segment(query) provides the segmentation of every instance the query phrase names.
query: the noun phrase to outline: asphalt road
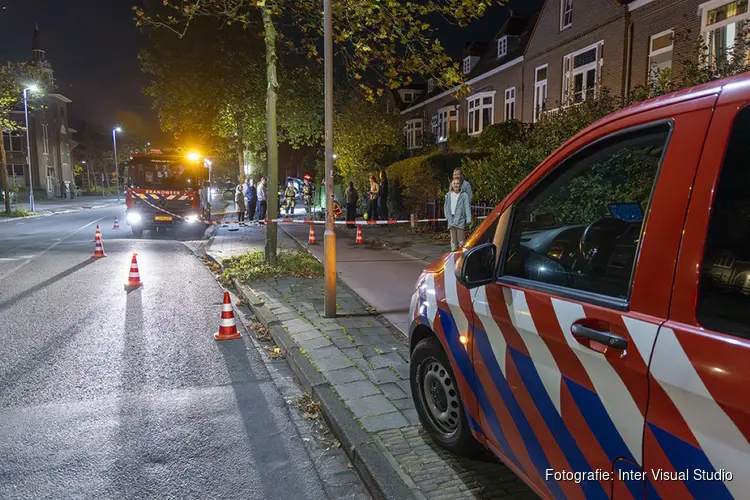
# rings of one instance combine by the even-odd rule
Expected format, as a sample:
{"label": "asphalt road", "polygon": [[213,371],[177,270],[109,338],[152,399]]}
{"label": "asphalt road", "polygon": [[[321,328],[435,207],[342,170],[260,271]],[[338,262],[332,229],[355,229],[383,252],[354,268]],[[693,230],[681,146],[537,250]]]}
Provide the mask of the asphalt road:
{"label": "asphalt road", "polygon": [[[219,328],[222,288],[182,240],[196,239],[196,235],[147,234],[141,241],[133,238],[124,222],[120,231],[111,230],[115,214],[123,221],[123,206],[0,223],[0,498],[223,498],[316,499],[326,497],[320,478],[290,418],[289,411],[258,353],[244,336],[242,341],[215,342],[212,335]],[[143,288],[127,293],[124,289],[132,251],[137,251]],[[107,258],[91,260],[95,224],[101,224]]]}

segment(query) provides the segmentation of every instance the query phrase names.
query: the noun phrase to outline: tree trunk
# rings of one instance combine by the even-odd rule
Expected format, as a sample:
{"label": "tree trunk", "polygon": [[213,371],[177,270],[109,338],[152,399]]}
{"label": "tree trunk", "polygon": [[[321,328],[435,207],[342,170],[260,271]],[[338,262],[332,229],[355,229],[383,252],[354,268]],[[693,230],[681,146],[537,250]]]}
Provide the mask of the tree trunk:
{"label": "tree trunk", "polygon": [[[8,177],[6,158],[6,152],[4,146],[4,141],[0,141],[0,161],[2,169],[2,173],[1,174],[4,191],[5,201],[5,209],[6,213],[11,214],[10,193],[10,189]],[[0,129],[0,136],[2,135],[2,131]]]}
{"label": "tree trunk", "polygon": [[244,148],[242,132],[238,126],[237,137],[237,146],[238,172],[238,180],[240,184],[245,175],[244,168]]}
{"label": "tree trunk", "polygon": [[[261,7],[265,36],[267,75],[267,101],[266,105],[267,139],[267,163],[268,213],[267,217],[273,219],[278,217],[278,153],[277,120],[276,112],[277,108],[277,99],[279,86],[276,72],[277,57],[275,45],[277,34],[270,11],[265,7]],[[277,249],[277,228],[276,223],[268,223],[266,230],[265,255],[266,262],[272,265],[276,265]]]}

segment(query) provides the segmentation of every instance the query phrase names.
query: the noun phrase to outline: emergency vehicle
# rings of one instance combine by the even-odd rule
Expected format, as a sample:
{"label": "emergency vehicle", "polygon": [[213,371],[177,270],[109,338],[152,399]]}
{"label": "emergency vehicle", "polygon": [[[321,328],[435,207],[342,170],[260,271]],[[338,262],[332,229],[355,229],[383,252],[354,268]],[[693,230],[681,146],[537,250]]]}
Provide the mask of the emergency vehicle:
{"label": "emergency vehicle", "polygon": [[141,237],[142,231],[162,227],[172,227],[186,225],[196,226],[211,220],[209,169],[203,158],[196,155],[187,156],[172,154],[151,153],[132,155],[125,182],[126,190],[126,220],[136,237]]}
{"label": "emergency vehicle", "polygon": [[484,444],[543,498],[750,498],[750,156],[750,75],[746,74],[639,103],[606,117],[573,137],[543,162],[502,201],[459,251],[446,255],[426,269],[417,282],[410,308],[411,389],[420,420],[438,444],[457,453],[473,454]]}

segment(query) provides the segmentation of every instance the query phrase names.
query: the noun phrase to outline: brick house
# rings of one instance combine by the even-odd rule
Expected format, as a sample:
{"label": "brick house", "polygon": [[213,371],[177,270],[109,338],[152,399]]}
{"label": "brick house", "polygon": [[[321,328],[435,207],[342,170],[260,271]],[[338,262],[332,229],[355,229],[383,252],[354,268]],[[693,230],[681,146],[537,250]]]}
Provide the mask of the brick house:
{"label": "brick house", "polygon": [[[40,96],[29,95],[30,106],[29,116],[32,174],[32,179],[35,198],[40,199],[61,197],[64,183],[73,181],[73,175],[71,151],[77,144],[70,136],[76,131],[68,125],[67,105],[72,101],[61,94],[50,93]],[[13,132],[3,132],[3,139],[6,152],[7,167],[10,184],[27,190],[29,185],[29,170],[26,164],[26,136],[24,130]],[[42,87],[54,88],[52,67],[47,60],[45,51],[42,46],[38,27],[35,27],[32,48],[32,64],[41,71],[43,82],[39,82]],[[12,117],[20,126],[25,127],[25,116],[23,108],[12,113]]]}
{"label": "brick house", "polygon": [[465,71],[469,93],[465,96],[457,95],[458,88],[446,90],[436,89],[428,80],[426,93],[401,111],[409,149],[414,153],[422,147],[423,137],[431,137],[439,144],[447,142],[454,131],[465,130],[471,135],[479,134],[486,126],[511,119],[534,123],[545,112],[549,112],[595,95],[604,87],[614,96],[626,97],[635,87],[647,84],[657,71],[670,70],[673,81],[679,81],[684,61],[696,56],[696,43],[699,37],[707,44],[711,58],[732,47],[738,33],[743,32],[750,17],[747,0],[547,0],[526,18],[511,16],[493,41],[487,44],[473,44],[464,52],[461,64]]}

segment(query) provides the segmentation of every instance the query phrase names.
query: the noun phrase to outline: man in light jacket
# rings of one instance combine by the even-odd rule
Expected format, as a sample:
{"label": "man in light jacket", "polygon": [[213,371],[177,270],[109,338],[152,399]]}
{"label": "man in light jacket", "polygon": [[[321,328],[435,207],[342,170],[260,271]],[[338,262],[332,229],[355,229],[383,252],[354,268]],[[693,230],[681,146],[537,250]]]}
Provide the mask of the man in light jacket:
{"label": "man in light jacket", "polygon": [[459,179],[461,187],[461,191],[466,193],[468,196],[468,200],[470,206],[473,199],[473,194],[471,185],[464,177],[461,168],[456,168],[453,173],[453,179]]}
{"label": "man in light jacket", "polygon": [[267,200],[266,177],[263,177],[258,185],[257,191],[257,195],[259,203],[259,212],[258,219],[260,224],[264,224],[265,219],[266,215],[267,205]]}
{"label": "man in light jacket", "polygon": [[465,243],[465,232],[466,228],[471,222],[471,212],[468,194],[461,190],[461,181],[457,178],[453,178],[451,186],[451,190],[446,194],[444,210],[451,239],[451,251],[456,251]]}

